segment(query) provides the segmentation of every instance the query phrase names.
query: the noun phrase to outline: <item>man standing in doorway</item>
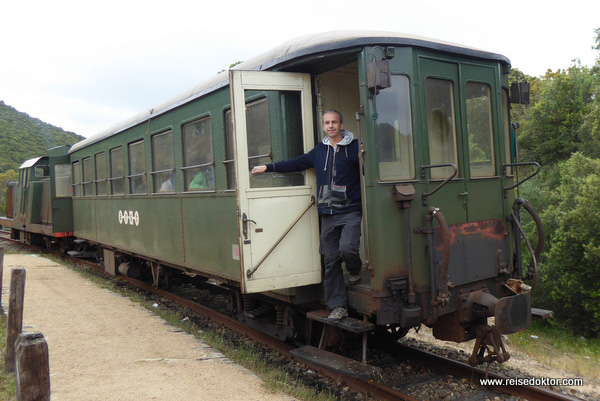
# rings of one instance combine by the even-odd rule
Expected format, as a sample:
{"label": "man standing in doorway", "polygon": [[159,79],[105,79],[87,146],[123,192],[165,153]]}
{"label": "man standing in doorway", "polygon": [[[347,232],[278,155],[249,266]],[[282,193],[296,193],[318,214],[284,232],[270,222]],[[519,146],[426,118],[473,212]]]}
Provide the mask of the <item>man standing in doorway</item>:
{"label": "man standing in doorway", "polygon": [[293,172],[300,171],[313,167],[316,172],[318,195],[318,209],[321,219],[320,252],[323,256],[325,264],[324,287],[326,302],[331,311],[329,319],[336,322],[347,316],[347,296],[341,264],[343,260],[350,275],[348,284],[355,285],[360,284],[362,263],[359,253],[362,214],[359,160],[359,144],[351,132],[344,130],[343,116],[337,110],[329,110],[323,113],[323,130],[326,135],[323,140],[307,153],[297,158],[254,167],[251,174],[260,174],[266,172]]}

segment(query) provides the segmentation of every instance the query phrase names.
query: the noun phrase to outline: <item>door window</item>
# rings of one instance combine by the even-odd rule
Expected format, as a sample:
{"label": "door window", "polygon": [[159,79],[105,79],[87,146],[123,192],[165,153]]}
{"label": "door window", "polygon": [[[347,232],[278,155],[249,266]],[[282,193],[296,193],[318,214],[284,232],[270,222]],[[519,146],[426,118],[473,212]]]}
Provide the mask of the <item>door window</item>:
{"label": "door window", "polygon": [[72,192],[70,188],[71,180],[72,177],[71,172],[71,166],[68,164],[57,164],[54,166],[55,178],[55,193],[56,197],[70,197]]}
{"label": "door window", "polygon": [[[266,98],[247,104],[246,109],[247,138],[248,146],[248,169],[251,170],[254,166],[267,164],[275,161],[286,160],[300,156],[303,152],[302,139],[303,134],[300,101],[300,91],[266,91]],[[299,172],[291,173],[273,172],[259,175],[250,175],[250,188],[257,188],[297,186],[304,185],[304,175]]]}
{"label": "door window", "polygon": [[495,176],[495,163],[493,139],[491,91],[489,85],[480,83],[467,83],[466,88],[466,102],[467,130],[469,145],[469,155],[470,177],[474,178],[489,177]]}
{"label": "door window", "polygon": [[388,181],[407,180],[415,178],[413,136],[411,114],[409,81],[408,77],[401,75],[393,75],[391,87],[381,90],[377,96],[377,126],[379,163],[380,177],[382,181]]}
{"label": "door window", "polygon": [[[426,107],[429,143],[429,148],[430,164],[435,165],[452,163],[458,167],[457,144],[455,112],[454,86],[451,81],[438,79],[428,78],[426,81]],[[436,179],[444,179],[450,176],[454,170],[450,167],[439,168],[431,169],[431,178]]]}
{"label": "door window", "polygon": [[[514,137],[511,133],[510,125],[509,104],[508,92],[507,89],[503,88],[502,93],[502,124],[504,140],[505,162],[507,164],[513,163],[513,155],[516,153],[513,151],[516,146],[514,146],[513,141]],[[506,173],[508,176],[512,176],[512,167],[507,167]]]}

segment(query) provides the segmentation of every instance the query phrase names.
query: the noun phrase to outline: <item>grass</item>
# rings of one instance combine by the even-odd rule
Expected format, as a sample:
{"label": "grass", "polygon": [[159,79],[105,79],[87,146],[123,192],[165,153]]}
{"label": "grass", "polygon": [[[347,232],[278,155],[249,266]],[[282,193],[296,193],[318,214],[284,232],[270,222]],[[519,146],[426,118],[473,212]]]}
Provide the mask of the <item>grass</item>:
{"label": "grass", "polygon": [[0,392],[0,401],[12,401],[16,400],[16,395],[14,373],[5,373],[5,359],[4,361],[6,338],[6,324],[7,320],[3,317],[0,321]]}
{"label": "grass", "polygon": [[534,320],[530,328],[523,332],[510,335],[510,344],[522,352],[543,364],[564,371],[600,380],[600,372],[598,368],[600,364],[600,338],[588,339],[574,335],[567,330],[561,328],[551,322],[541,322]]}

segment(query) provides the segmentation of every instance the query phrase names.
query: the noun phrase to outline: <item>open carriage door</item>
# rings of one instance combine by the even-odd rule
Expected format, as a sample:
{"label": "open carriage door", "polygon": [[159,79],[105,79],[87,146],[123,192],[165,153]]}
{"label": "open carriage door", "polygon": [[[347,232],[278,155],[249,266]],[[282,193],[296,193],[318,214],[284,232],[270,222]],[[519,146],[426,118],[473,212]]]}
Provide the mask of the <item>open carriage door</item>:
{"label": "open carriage door", "polygon": [[[314,145],[310,78],[309,74],[230,70],[230,81],[235,154],[235,167],[240,249],[242,292],[249,293],[282,289],[320,283],[321,277],[318,218],[315,200],[315,178],[312,169],[305,172],[292,174],[270,173],[254,176],[249,172],[253,166],[299,155],[312,149]],[[295,145],[296,151],[289,152]]]}

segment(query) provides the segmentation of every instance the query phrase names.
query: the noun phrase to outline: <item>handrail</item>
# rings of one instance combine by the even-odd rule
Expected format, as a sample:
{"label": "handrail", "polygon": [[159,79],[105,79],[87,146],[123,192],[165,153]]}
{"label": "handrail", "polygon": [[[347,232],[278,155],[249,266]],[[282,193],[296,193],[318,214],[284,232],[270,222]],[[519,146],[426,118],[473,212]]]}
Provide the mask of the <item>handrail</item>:
{"label": "handrail", "polygon": [[514,189],[535,176],[540,172],[541,168],[540,164],[536,162],[525,162],[523,163],[516,163],[504,164],[502,165],[503,173],[504,175],[506,172],[506,168],[508,167],[533,166],[537,167],[537,171],[520,181],[516,184],[510,187],[504,187],[504,196],[506,199],[508,191]]}
{"label": "handrail", "polygon": [[287,235],[292,229],[300,220],[310,209],[316,202],[315,197],[311,195],[310,203],[308,206],[301,214],[288,228],[263,257],[256,266],[247,271],[246,278],[251,278],[252,276],[267,258]]}
{"label": "handrail", "polygon": [[435,193],[450,181],[457,175],[458,170],[456,165],[451,163],[446,164],[430,165],[421,165],[421,178],[425,179],[425,170],[428,169],[438,168],[445,167],[452,167],[454,171],[452,175],[447,178],[439,185],[433,190],[429,192],[422,194],[422,202],[425,207],[427,204],[427,198]]}

